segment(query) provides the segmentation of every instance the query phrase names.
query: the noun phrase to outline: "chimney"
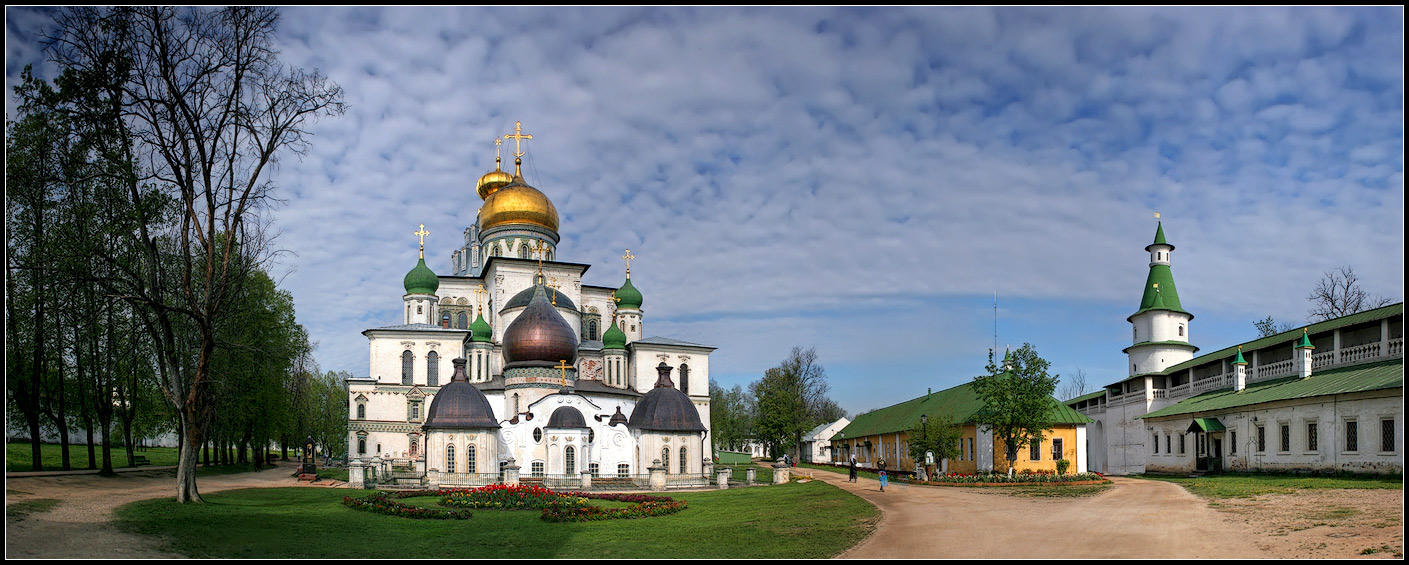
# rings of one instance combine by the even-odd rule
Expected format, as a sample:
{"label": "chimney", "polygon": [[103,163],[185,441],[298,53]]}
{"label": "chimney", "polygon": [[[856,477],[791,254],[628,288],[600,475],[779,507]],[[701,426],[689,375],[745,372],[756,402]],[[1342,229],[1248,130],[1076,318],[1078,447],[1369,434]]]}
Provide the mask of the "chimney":
{"label": "chimney", "polygon": [[1307,334],[1308,328],[1304,328],[1304,333],[1299,343],[1295,346],[1299,363],[1298,372],[1298,376],[1303,379],[1311,376],[1312,370],[1312,352],[1315,348],[1311,343]]}
{"label": "chimney", "polygon": [[1247,363],[1242,355],[1241,346],[1239,346],[1236,358],[1233,363],[1235,369],[1234,382],[1234,391],[1237,392],[1244,390],[1246,387],[1246,371]]}

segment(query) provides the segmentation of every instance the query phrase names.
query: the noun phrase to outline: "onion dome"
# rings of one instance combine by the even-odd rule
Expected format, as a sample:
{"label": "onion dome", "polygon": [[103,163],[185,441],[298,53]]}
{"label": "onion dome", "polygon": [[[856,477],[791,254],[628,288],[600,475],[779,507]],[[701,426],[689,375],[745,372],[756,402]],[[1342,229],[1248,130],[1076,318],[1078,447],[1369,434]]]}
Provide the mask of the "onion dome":
{"label": "onion dome", "polygon": [[515,176],[510,183],[487,195],[478,215],[480,229],[486,230],[495,226],[507,224],[526,224],[539,226],[557,232],[559,225],[559,218],[555,206],[542,192],[526,184],[521,176]]}
{"label": "onion dome", "polygon": [[474,342],[492,343],[492,328],[484,319],[482,312],[480,312],[475,320],[469,327],[472,333],[470,339]]}
{"label": "onion dome", "polygon": [[[495,170],[485,174],[477,182],[476,190],[481,199],[486,199],[497,190],[513,182],[514,177],[501,169],[501,158],[496,155],[496,166]],[[496,146],[498,141],[496,138]]]}
{"label": "onion dome", "polygon": [[565,360],[570,363],[576,360],[578,343],[574,331],[548,300],[545,288],[540,280],[535,286],[531,301],[525,309],[505,331],[503,338],[503,354],[506,363],[533,361],[549,362],[555,364]]}
{"label": "onion dome", "polygon": [[422,257],[414,268],[408,272],[404,279],[404,286],[407,294],[425,294],[434,295],[438,289],[439,281],[437,276],[428,267]]}
{"label": "onion dome", "polygon": [[624,349],[626,344],[627,338],[626,334],[621,330],[617,324],[615,319],[613,319],[612,325],[602,336],[602,349]]}
{"label": "onion dome", "polygon": [[454,371],[451,382],[440,389],[432,401],[423,427],[427,429],[470,429],[499,428],[500,426],[485,395],[477,388],[470,384],[465,369],[466,361],[463,357],[452,360]]}
{"label": "onion dome", "polygon": [[631,415],[627,425],[632,429],[651,431],[684,432],[702,432],[706,430],[693,403],[686,394],[675,388],[669,374],[673,368],[663,362],[657,366],[658,380],[654,388],[643,396],[638,402]]}
{"label": "onion dome", "polygon": [[570,406],[563,406],[556,409],[551,415],[545,427],[550,428],[584,429],[588,428],[584,417],[579,410]]}
{"label": "onion dome", "polygon": [[[534,292],[534,287],[529,287],[516,294],[506,302],[501,312],[514,308],[527,306],[531,300]],[[559,291],[549,291],[556,292],[556,297],[549,301],[554,304],[558,308],[564,308],[570,310],[577,310],[576,305],[563,293]]]}
{"label": "onion dome", "polygon": [[615,412],[611,417],[608,423],[609,426],[614,426],[620,424],[627,424],[628,421],[626,416],[622,412],[620,406],[617,406]]}
{"label": "onion dome", "polygon": [[639,309],[643,301],[642,295],[632,284],[628,274],[625,282],[620,289],[616,290],[615,296],[618,300],[618,309]]}

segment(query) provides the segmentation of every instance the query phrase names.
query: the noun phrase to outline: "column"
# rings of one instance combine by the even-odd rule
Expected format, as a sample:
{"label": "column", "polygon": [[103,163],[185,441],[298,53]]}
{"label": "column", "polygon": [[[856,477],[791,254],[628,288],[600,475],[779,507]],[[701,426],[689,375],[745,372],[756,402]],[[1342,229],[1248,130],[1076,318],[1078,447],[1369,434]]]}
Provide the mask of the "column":
{"label": "column", "polygon": [[774,473],[773,478],[773,484],[775,485],[787,483],[789,480],[789,476],[790,468],[784,463],[775,463],[773,466]]}
{"label": "column", "polygon": [[660,459],[655,459],[652,466],[648,467],[649,475],[649,484],[652,491],[664,491],[666,488],[666,467],[662,466]]}
{"label": "column", "polygon": [[365,488],[365,474],[362,461],[359,459],[354,459],[349,462],[349,488],[356,489],[361,489]]}
{"label": "column", "polygon": [[592,476],[590,470],[584,470],[579,472],[581,476],[580,483],[580,488],[583,490],[590,490],[592,487]]}
{"label": "column", "polygon": [[731,469],[726,467],[721,467],[717,474],[717,489],[728,489],[728,481],[732,473]]}
{"label": "column", "polygon": [[504,468],[504,484],[511,486],[515,486],[519,484],[519,474],[520,468],[516,463],[514,459],[509,459],[507,464]]}

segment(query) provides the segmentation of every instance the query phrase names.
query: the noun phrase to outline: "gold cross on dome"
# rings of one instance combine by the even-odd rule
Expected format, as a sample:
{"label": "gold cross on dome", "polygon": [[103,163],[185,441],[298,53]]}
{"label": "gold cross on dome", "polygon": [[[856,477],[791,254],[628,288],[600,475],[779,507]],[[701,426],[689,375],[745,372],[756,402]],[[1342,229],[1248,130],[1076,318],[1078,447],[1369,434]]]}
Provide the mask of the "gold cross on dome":
{"label": "gold cross on dome", "polygon": [[521,148],[521,141],[528,139],[532,139],[533,135],[522,134],[521,122],[516,120],[515,130],[515,134],[505,134],[503,139],[514,139],[516,145],[514,154],[516,158],[515,165],[516,167],[515,176],[521,176],[521,158],[524,154]]}
{"label": "gold cross on dome", "polygon": [[630,250],[626,248],[625,253],[622,257],[625,261],[627,278],[629,279],[630,267],[630,261],[636,257],[631,254]]}
{"label": "gold cross on dome", "polygon": [[557,282],[555,277],[550,278],[550,282],[547,286],[552,289],[552,297],[551,301],[554,306],[556,306],[556,293],[560,286]]}
{"label": "gold cross on dome", "polygon": [[622,300],[616,296],[616,292],[614,289],[611,293],[611,297],[612,317],[613,323],[615,323],[617,304]]}
{"label": "gold cross on dome", "polygon": [[424,229],[424,224],[420,224],[420,228],[417,232],[413,232],[413,235],[419,236],[420,244],[420,258],[424,259],[424,237],[430,233]]}
{"label": "gold cross on dome", "polygon": [[552,367],[555,368],[559,368],[561,373],[562,385],[566,389],[565,372],[567,368],[574,368],[567,364],[565,358],[564,360],[560,360],[560,365]]}
{"label": "gold cross on dome", "polygon": [[538,269],[540,276],[542,273],[542,263],[545,253],[548,248],[542,240],[536,240],[534,245],[530,247],[532,249],[537,252],[539,265]]}
{"label": "gold cross on dome", "polygon": [[[502,143],[502,139],[496,137],[494,141],[496,148],[496,165],[501,161],[500,148]],[[498,167],[495,168],[498,170]]]}
{"label": "gold cross on dome", "polygon": [[476,295],[477,304],[481,312],[483,308],[482,303],[482,299],[483,295],[487,293],[483,284],[481,283],[475,288],[471,291]]}

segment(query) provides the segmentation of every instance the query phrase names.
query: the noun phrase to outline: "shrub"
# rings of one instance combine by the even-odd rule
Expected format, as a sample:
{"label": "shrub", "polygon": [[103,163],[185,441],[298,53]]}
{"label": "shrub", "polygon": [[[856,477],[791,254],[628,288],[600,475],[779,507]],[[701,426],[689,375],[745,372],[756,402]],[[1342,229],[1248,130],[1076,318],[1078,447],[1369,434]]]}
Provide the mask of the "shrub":
{"label": "shrub", "polygon": [[1065,459],[1060,459],[1056,461],[1056,467],[1058,475],[1065,475],[1070,466],[1071,462]]}
{"label": "shrub", "polygon": [[[472,516],[471,512],[464,510],[456,510],[414,507],[395,501],[385,493],[377,492],[363,498],[356,498],[349,496],[343,496],[343,504],[351,508],[393,516],[416,519],[467,519]],[[398,499],[406,496],[397,496]]]}

